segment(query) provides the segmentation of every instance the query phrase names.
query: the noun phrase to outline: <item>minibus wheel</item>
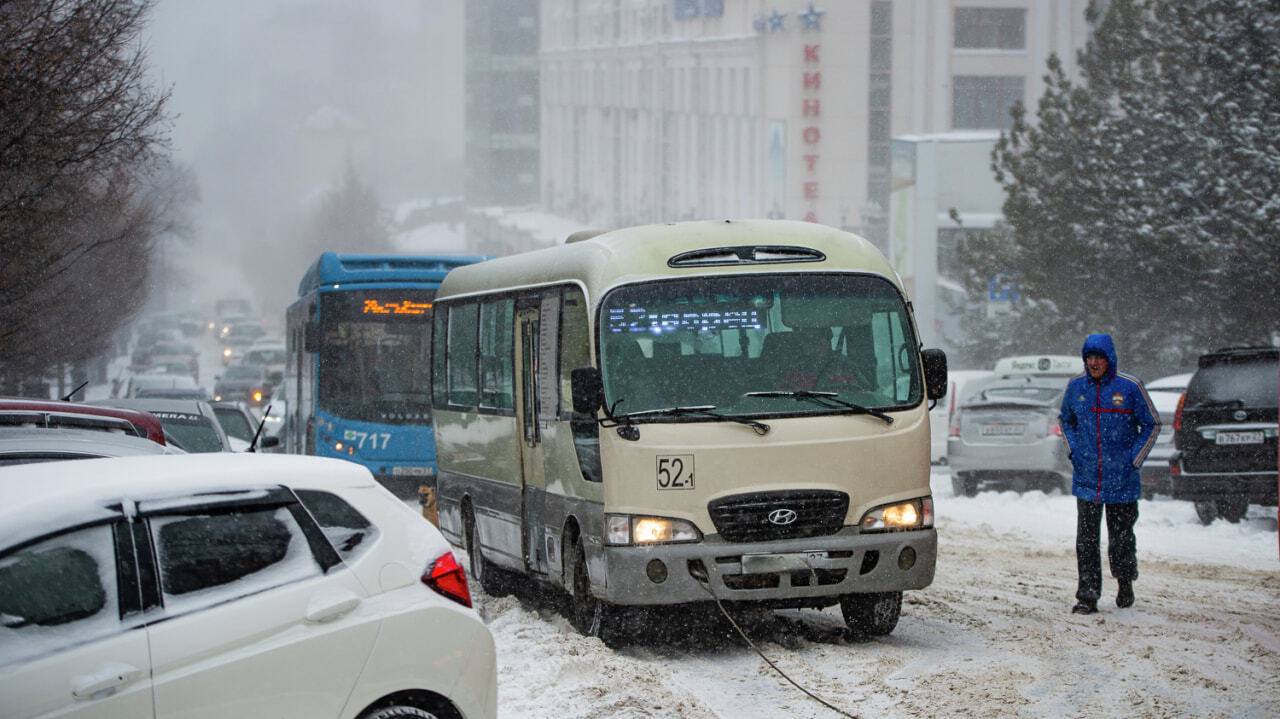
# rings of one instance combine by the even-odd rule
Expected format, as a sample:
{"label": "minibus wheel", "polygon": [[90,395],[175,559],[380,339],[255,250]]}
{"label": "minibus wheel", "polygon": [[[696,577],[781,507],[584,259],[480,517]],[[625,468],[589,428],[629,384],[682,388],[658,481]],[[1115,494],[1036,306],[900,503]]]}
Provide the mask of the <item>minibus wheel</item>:
{"label": "minibus wheel", "polygon": [[843,616],[849,629],[857,636],[866,637],[887,636],[895,629],[900,616],[903,594],[898,592],[848,594],[841,597],[840,604]]}
{"label": "minibus wheel", "polygon": [[469,506],[465,517],[466,545],[471,575],[487,595],[497,598],[506,596],[510,593],[506,577],[501,569],[483,557],[477,525],[473,512]]}
{"label": "minibus wheel", "polygon": [[625,620],[622,609],[611,605],[599,599],[592,594],[585,555],[585,550],[580,539],[574,543],[570,603],[569,612],[571,625],[584,636],[598,636],[609,648],[616,648],[625,644],[627,637],[624,628]]}

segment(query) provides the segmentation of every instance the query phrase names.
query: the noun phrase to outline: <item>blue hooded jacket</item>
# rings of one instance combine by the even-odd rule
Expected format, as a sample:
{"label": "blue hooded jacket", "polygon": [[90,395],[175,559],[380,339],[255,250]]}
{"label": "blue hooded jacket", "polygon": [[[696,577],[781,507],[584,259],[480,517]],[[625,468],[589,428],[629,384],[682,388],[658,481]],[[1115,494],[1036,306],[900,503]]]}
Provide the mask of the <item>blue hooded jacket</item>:
{"label": "blue hooded jacket", "polygon": [[1131,376],[1119,373],[1114,345],[1110,334],[1089,334],[1081,350],[1082,358],[1091,352],[1100,352],[1107,357],[1109,364],[1106,374],[1099,380],[1092,379],[1087,372],[1069,381],[1063,398],[1059,419],[1062,432],[1070,447],[1073,469],[1073,493],[1076,497],[1096,503],[1124,503],[1137,501],[1141,492],[1139,469],[1153,446],[1158,435],[1159,417],[1141,381]]}

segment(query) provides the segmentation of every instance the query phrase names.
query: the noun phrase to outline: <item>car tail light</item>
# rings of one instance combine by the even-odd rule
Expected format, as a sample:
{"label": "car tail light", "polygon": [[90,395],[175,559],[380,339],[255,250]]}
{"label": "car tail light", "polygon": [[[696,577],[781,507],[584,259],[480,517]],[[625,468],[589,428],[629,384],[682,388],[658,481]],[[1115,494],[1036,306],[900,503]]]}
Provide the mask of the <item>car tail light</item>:
{"label": "car tail light", "polygon": [[1183,410],[1186,399],[1186,394],[1185,392],[1180,395],[1177,405],[1174,417],[1173,428],[1175,432],[1181,430]]}
{"label": "car tail light", "polygon": [[961,437],[961,416],[959,412],[954,412],[949,427],[949,432],[948,430],[949,437],[956,438]]}
{"label": "car tail light", "polygon": [[1052,422],[1049,427],[1049,431],[1050,435],[1057,437],[1063,437],[1063,434],[1061,426],[1058,422]]}
{"label": "car tail light", "polygon": [[467,607],[471,607],[472,603],[466,576],[463,568],[459,565],[451,552],[447,552],[435,560],[428,568],[421,578],[422,582],[430,588],[443,596]]}

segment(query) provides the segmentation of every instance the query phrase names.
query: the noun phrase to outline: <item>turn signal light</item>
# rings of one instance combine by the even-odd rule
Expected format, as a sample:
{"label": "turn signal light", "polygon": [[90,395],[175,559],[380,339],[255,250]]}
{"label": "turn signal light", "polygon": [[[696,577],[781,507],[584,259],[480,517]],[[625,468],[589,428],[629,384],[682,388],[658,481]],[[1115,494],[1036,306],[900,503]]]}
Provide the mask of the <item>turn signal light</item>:
{"label": "turn signal light", "polygon": [[443,596],[464,606],[471,607],[472,603],[465,573],[451,552],[447,552],[435,560],[428,568],[421,578],[422,583]]}

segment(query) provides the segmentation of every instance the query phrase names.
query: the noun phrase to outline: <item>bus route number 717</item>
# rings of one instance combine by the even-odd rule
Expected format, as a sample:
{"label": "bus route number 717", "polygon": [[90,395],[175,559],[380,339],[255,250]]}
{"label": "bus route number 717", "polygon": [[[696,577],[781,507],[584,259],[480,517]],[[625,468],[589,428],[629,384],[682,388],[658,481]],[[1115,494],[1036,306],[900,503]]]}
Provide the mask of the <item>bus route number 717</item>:
{"label": "bus route number 717", "polygon": [[670,455],[668,456],[656,456],[656,467],[657,489],[662,490],[694,490],[694,455]]}

